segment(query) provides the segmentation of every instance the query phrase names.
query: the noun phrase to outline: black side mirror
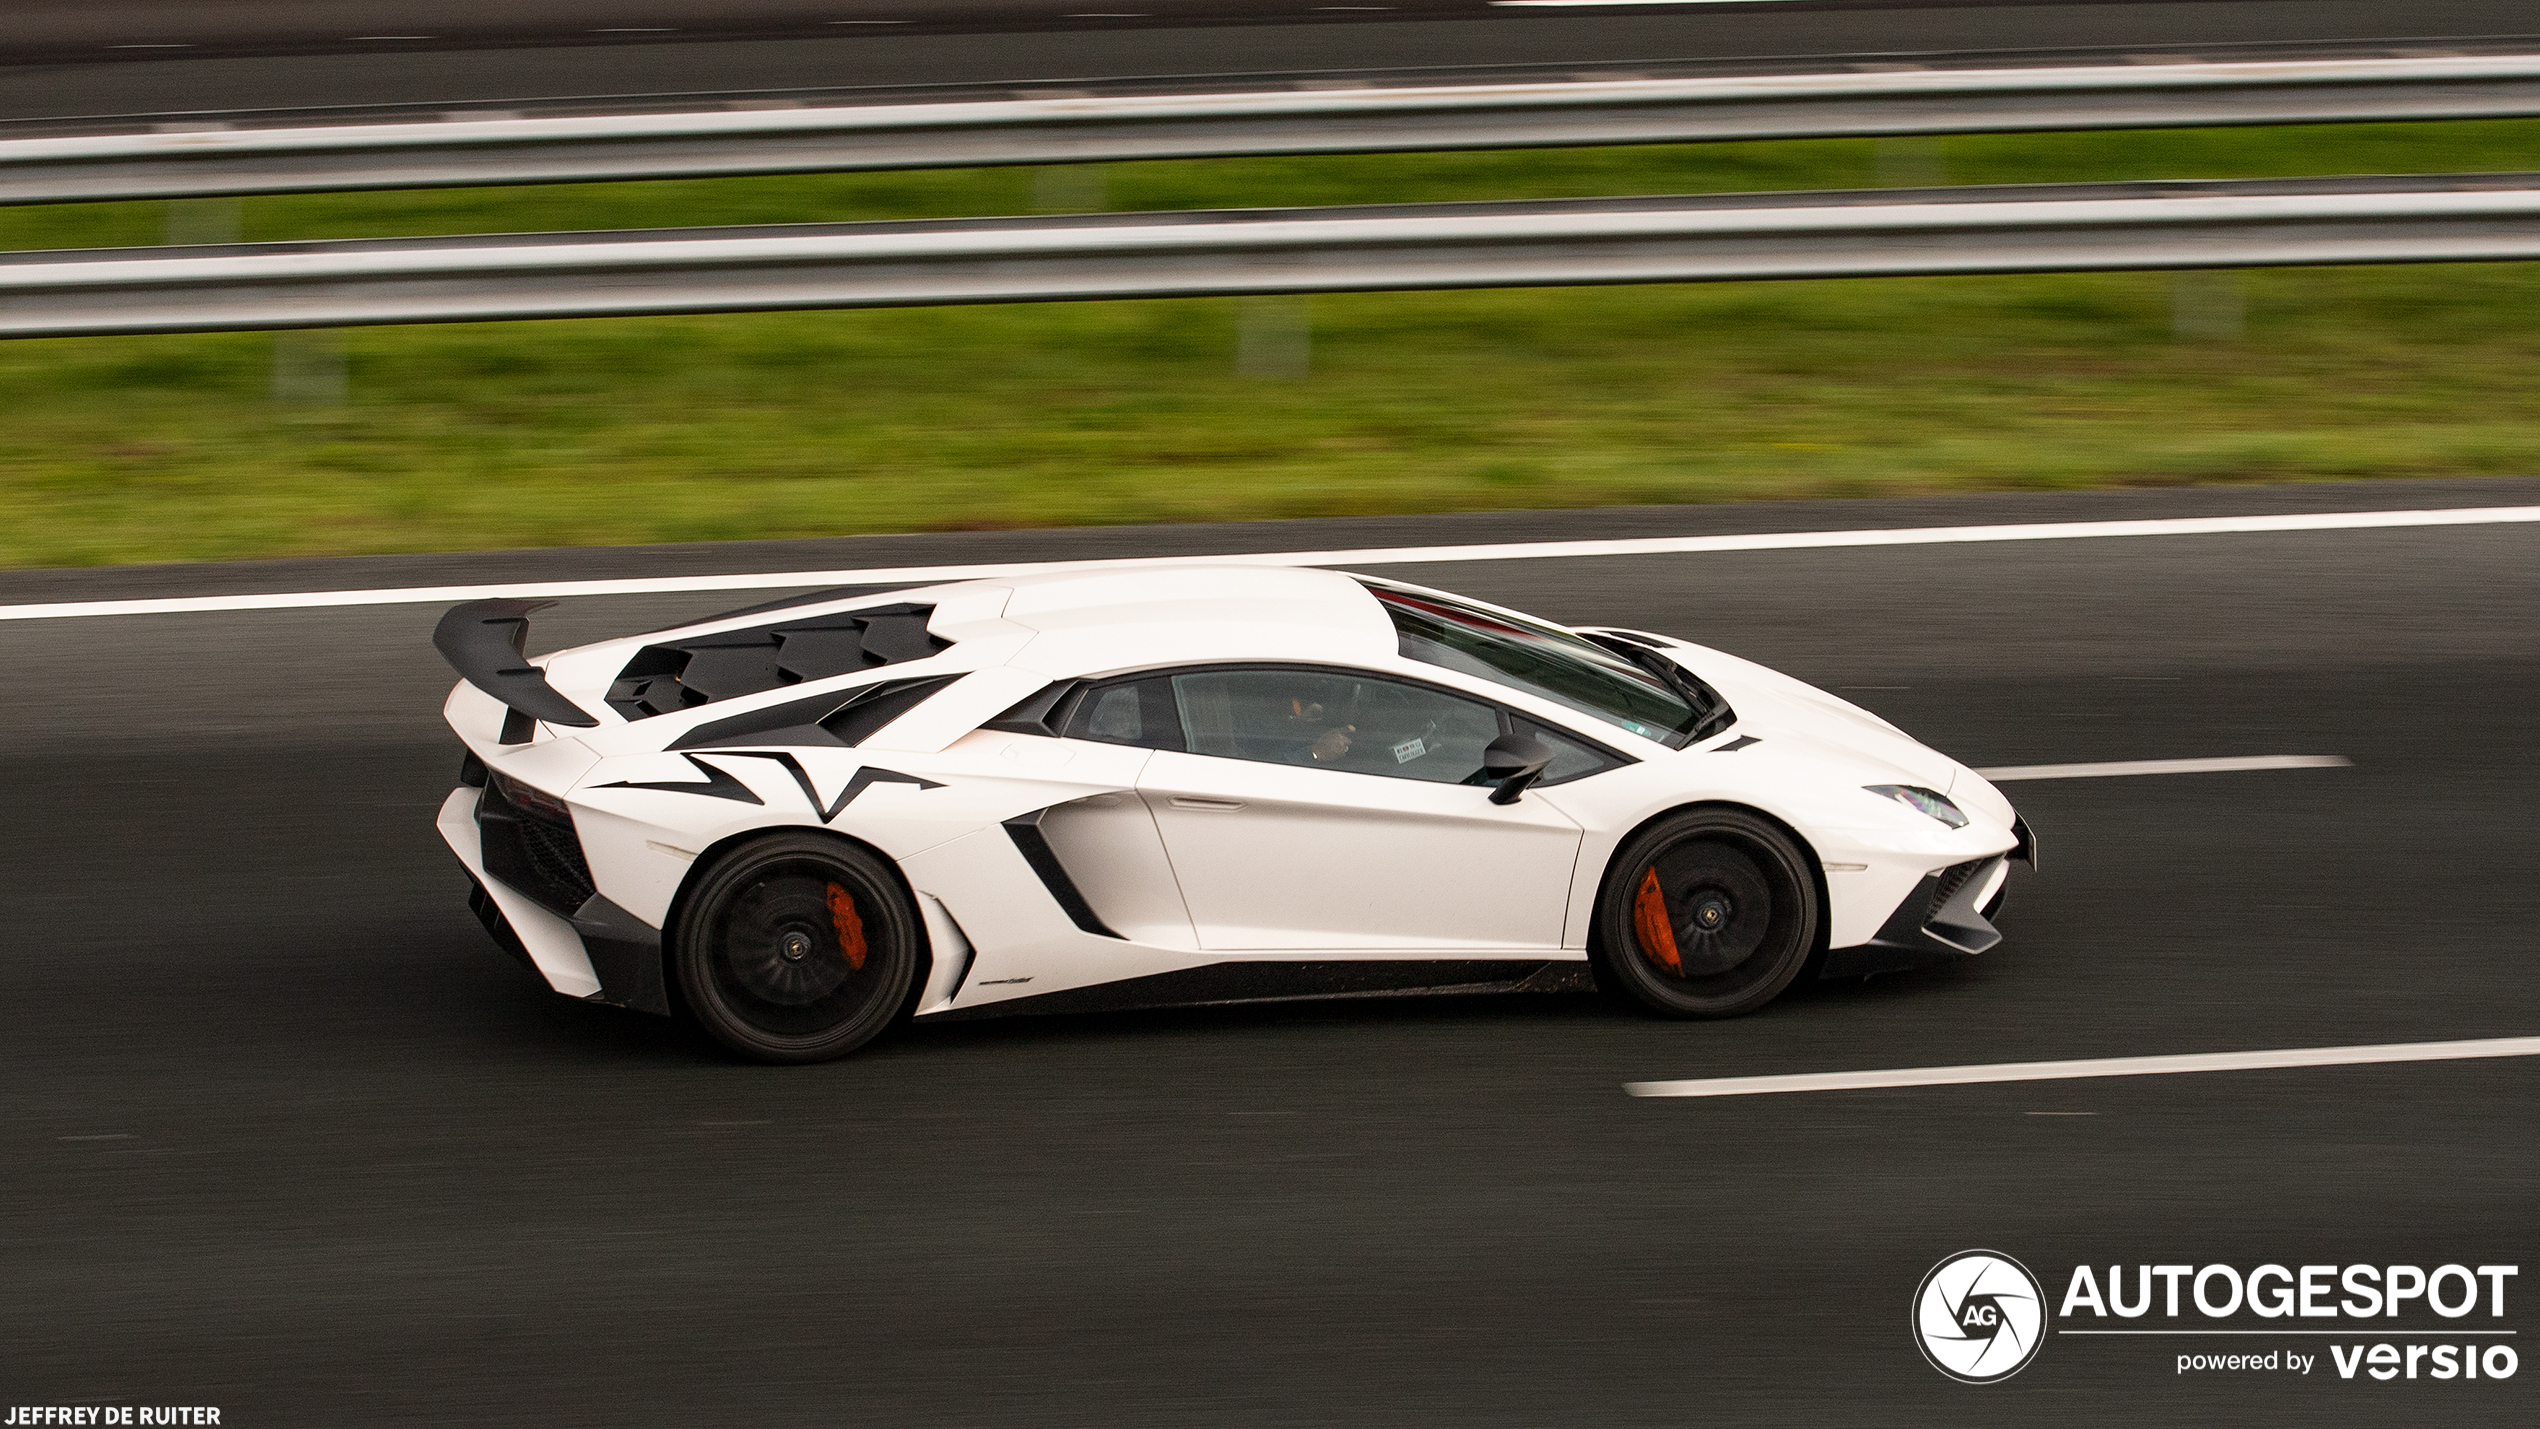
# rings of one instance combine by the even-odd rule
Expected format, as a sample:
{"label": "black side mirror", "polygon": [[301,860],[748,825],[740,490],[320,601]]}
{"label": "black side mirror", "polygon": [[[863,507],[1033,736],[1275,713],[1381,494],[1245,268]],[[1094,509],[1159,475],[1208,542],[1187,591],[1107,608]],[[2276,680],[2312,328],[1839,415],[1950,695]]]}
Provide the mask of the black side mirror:
{"label": "black side mirror", "polygon": [[1518,733],[1499,736],[1486,747],[1483,757],[1483,773],[1497,785],[1490,796],[1490,802],[1503,805],[1513,803],[1542,773],[1555,756],[1555,751],[1540,742]]}

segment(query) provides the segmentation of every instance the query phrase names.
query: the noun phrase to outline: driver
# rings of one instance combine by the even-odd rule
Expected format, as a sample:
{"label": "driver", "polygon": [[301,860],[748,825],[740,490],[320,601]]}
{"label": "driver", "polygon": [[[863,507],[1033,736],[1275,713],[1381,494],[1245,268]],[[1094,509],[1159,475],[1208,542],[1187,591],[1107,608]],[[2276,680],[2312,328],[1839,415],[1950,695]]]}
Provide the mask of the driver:
{"label": "driver", "polygon": [[1292,738],[1306,746],[1309,761],[1316,764],[1339,765],[1351,751],[1357,732],[1355,724],[1335,722],[1328,714],[1324,703],[1307,698],[1291,698],[1287,719]]}

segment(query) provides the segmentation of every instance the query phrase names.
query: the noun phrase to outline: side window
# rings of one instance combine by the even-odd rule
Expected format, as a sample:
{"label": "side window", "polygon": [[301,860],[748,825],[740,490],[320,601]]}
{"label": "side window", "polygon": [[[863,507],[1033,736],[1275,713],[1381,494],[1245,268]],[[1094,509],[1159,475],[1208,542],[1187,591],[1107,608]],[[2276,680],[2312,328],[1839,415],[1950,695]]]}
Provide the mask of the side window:
{"label": "side window", "polygon": [[1470,783],[1479,775],[1484,748],[1500,733],[1499,713],[1489,705],[1436,690],[1373,677],[1318,670],[1269,667],[1175,675],[1170,680],[1191,753],[1441,783]]}
{"label": "side window", "polygon": [[1555,757],[1538,781],[1539,785],[1548,786],[1586,777],[1629,762],[1598,749],[1578,739],[1523,717],[1515,717],[1514,724],[1516,731],[1538,740],[1555,751]]}
{"label": "side window", "polygon": [[1182,750],[1184,743],[1169,679],[1152,677],[1092,687],[1080,698],[1068,718],[1062,737],[1148,748]]}

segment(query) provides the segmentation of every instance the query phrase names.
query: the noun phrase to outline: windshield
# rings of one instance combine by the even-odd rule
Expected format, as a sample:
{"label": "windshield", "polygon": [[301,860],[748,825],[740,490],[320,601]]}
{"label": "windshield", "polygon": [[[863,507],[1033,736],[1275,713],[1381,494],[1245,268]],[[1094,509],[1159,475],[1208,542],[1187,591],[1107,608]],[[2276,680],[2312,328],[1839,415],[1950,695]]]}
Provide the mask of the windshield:
{"label": "windshield", "polygon": [[1705,712],[1647,670],[1577,635],[1531,619],[1490,611],[1445,597],[1366,582],[1369,590],[1384,606],[1398,633],[1400,653],[1406,658],[1466,673],[1539,696],[1674,749],[1687,744],[1705,722]]}

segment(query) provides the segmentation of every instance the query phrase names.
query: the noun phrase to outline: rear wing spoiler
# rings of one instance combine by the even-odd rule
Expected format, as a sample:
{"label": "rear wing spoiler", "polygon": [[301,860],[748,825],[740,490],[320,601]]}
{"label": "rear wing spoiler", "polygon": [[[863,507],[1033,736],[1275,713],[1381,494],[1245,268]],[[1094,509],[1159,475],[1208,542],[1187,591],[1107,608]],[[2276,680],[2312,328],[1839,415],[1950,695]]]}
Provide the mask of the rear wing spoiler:
{"label": "rear wing spoiler", "polygon": [[556,602],[501,597],[462,604],[447,612],[434,630],[433,643],[450,665],[469,683],[521,714],[555,725],[583,728],[597,727],[601,722],[549,685],[543,671],[528,663],[525,653],[529,615]]}

